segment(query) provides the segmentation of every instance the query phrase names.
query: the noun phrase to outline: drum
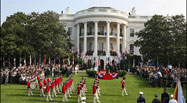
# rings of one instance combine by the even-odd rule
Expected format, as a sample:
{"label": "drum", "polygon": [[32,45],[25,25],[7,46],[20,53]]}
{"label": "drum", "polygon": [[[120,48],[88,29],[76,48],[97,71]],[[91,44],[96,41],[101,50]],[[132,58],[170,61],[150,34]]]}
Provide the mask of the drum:
{"label": "drum", "polygon": [[30,86],[31,89],[35,89],[36,88],[36,84],[35,83],[31,83]]}

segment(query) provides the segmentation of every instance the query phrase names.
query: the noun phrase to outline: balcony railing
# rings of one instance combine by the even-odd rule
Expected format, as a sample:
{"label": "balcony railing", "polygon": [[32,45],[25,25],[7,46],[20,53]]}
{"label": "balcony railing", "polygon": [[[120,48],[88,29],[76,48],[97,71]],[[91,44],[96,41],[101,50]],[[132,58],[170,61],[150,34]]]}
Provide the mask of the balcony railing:
{"label": "balcony railing", "polygon": [[110,55],[113,56],[117,56],[117,53],[113,51],[110,51]]}
{"label": "balcony railing", "polygon": [[98,32],[98,35],[107,35],[107,33],[105,32]]}
{"label": "balcony railing", "polygon": [[106,54],[106,52],[104,51],[98,51],[98,55],[101,56],[105,56]]}
{"label": "balcony railing", "polygon": [[94,35],[96,33],[92,32],[89,32],[88,35]]}
{"label": "balcony railing", "polygon": [[91,56],[93,56],[93,52],[95,51],[87,51],[86,55]]}
{"label": "balcony railing", "polygon": [[117,33],[110,33],[110,36],[117,36]]}

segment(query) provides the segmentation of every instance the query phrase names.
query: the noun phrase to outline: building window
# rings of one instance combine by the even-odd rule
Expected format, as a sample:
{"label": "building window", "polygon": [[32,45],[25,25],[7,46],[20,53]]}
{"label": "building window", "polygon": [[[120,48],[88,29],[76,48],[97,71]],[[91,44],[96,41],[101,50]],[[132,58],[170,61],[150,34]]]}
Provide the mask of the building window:
{"label": "building window", "polygon": [[132,27],[130,30],[130,37],[134,37],[135,31]]}
{"label": "building window", "polygon": [[114,44],[110,43],[110,51],[113,51],[113,45]]}
{"label": "building window", "polygon": [[71,36],[72,34],[72,27],[68,27],[68,32]]}
{"label": "building window", "polygon": [[99,45],[99,50],[102,51],[103,51],[104,47],[104,43],[102,42],[100,42]]}
{"label": "building window", "polygon": [[120,53],[122,53],[122,44],[120,44]]}
{"label": "building window", "polygon": [[100,35],[104,35],[104,26],[99,26],[100,31]]}
{"label": "building window", "polygon": [[134,54],[134,44],[130,44],[130,54]]}
{"label": "building window", "polygon": [[88,46],[89,49],[87,50],[92,51],[92,43],[89,43],[89,48]]}

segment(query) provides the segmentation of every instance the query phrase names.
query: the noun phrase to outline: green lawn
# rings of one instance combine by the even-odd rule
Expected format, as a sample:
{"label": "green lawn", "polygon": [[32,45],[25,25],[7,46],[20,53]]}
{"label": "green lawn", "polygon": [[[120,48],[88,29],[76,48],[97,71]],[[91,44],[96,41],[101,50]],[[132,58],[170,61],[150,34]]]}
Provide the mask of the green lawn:
{"label": "green lawn", "polygon": [[[138,92],[141,91],[145,92],[144,93],[144,96],[146,100],[147,103],[151,103],[155,93],[159,94],[159,99],[162,92],[163,92],[163,88],[152,88],[147,82],[147,80],[136,75],[127,75],[126,78],[126,85],[127,91],[129,95],[127,96],[121,96],[121,83],[120,85],[121,78],[112,80],[100,80],[101,96],[101,103],[136,103],[137,97],[139,96]],[[40,103],[45,102],[46,98],[42,97],[39,97],[39,91],[37,90],[33,90],[34,96],[28,97],[27,94],[26,85],[1,85],[1,102],[4,103]],[[87,86],[88,90],[87,95],[87,103],[93,103],[92,94],[92,86],[94,79],[92,78],[88,78],[87,76]],[[80,73],[79,75],[75,76],[73,76],[75,86],[77,86],[77,84],[81,79],[82,75],[87,75],[84,73]],[[67,103],[77,103],[77,99],[76,95],[77,93],[75,92],[71,98],[67,98],[69,99],[69,102]],[[58,97],[53,99],[54,100],[53,103],[62,103],[62,95],[58,94]],[[174,90],[173,88],[168,88],[169,95],[170,94],[172,94]],[[65,76],[64,79],[66,79]],[[186,91],[185,89],[184,92]]]}

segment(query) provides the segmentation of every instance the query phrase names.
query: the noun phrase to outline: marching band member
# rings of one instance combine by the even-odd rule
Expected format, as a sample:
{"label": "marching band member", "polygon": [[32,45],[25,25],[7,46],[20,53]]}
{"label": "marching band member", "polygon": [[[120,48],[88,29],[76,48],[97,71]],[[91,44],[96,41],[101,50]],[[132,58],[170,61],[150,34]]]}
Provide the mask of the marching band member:
{"label": "marching band member", "polygon": [[60,93],[58,86],[58,80],[59,79],[55,78],[55,88],[58,93]]}
{"label": "marching band member", "polygon": [[97,95],[97,91],[96,93],[97,89],[97,85],[95,81],[92,88],[93,88],[93,103],[96,103],[96,99],[98,103],[100,103],[99,99]]}
{"label": "marching band member", "polygon": [[46,97],[45,96],[43,89],[44,89],[42,83],[43,82],[39,82],[40,94],[40,96]]}
{"label": "marching band member", "polygon": [[67,99],[66,88],[66,84],[64,82],[62,89],[63,96],[62,101],[64,102],[67,101],[65,102],[69,101]]}
{"label": "marching band member", "polygon": [[49,101],[49,98],[52,102],[53,98],[52,100],[50,93],[50,88],[49,83],[47,83],[46,88],[47,98],[46,96],[46,101]]}
{"label": "marching band member", "polygon": [[79,83],[77,87],[77,91],[78,103],[82,102],[81,101],[81,97],[80,90],[80,85]]}
{"label": "marching band member", "polygon": [[52,97],[55,97],[53,96],[57,97],[55,87],[55,80],[53,80],[51,84],[52,93]]}
{"label": "marching band member", "polygon": [[32,89],[30,87],[31,82],[30,84],[31,80],[30,79],[27,83],[28,88],[27,86],[28,92],[28,96],[32,95],[33,97]]}
{"label": "marching band member", "polygon": [[124,91],[126,95],[128,95],[126,91],[125,84],[125,78],[124,76],[122,82],[121,80],[122,88],[122,96],[124,96]]}

